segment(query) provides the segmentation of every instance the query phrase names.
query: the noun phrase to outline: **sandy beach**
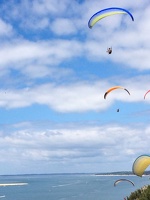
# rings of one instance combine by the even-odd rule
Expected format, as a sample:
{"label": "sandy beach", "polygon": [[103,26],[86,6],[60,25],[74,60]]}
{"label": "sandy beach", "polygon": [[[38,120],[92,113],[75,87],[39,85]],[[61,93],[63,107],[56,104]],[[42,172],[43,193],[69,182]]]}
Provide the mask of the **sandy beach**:
{"label": "sandy beach", "polygon": [[0,183],[0,187],[3,186],[18,186],[27,185],[29,183]]}

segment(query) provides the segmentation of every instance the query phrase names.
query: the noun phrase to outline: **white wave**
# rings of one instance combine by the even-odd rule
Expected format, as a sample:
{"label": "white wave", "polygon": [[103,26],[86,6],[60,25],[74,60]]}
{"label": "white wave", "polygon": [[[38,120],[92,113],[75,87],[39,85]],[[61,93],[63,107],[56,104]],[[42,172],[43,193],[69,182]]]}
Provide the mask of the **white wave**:
{"label": "white wave", "polygon": [[63,187],[71,185],[77,184],[81,181],[76,181],[78,182],[64,184],[54,185],[51,187]]}
{"label": "white wave", "polygon": [[27,185],[29,183],[0,183],[0,187],[3,186],[18,186]]}
{"label": "white wave", "polygon": [[5,196],[6,195],[2,195],[1,197],[0,195],[0,198],[4,198]]}

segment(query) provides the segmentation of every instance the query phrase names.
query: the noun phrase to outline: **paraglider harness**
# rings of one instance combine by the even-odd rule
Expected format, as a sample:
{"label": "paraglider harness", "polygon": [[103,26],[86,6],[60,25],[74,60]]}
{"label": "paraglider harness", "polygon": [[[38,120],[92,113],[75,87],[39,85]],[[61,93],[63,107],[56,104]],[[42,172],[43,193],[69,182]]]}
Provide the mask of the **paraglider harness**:
{"label": "paraglider harness", "polygon": [[112,46],[111,48],[107,48],[107,51],[105,51],[109,54],[113,53],[112,52]]}

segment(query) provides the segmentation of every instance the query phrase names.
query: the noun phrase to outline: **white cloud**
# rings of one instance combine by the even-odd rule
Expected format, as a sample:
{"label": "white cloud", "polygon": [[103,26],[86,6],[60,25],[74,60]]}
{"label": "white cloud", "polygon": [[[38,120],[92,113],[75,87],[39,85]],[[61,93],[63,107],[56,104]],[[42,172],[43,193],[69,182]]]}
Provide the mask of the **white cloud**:
{"label": "white cloud", "polygon": [[19,64],[23,62],[27,64],[29,63],[33,63],[38,60],[38,63],[49,64],[49,65],[58,64],[66,60],[66,59],[70,59],[74,57],[79,56],[82,52],[81,44],[77,41],[73,40],[72,41],[66,40],[62,40],[42,41],[35,42],[20,40],[15,40],[10,43],[2,44],[1,45],[0,56],[4,58],[0,60],[0,64],[1,68],[11,67],[10,66],[15,69],[18,65],[19,67],[18,62]]}
{"label": "white cloud", "polygon": [[[6,129],[0,131],[4,131],[0,138],[1,151],[0,156],[1,168],[3,164],[8,162],[8,155],[11,162],[18,165],[18,160],[23,164],[30,163],[31,171],[33,170],[34,162],[38,163],[41,167],[42,170],[46,170],[41,166],[47,164],[50,170],[52,165],[59,163],[54,171],[63,171],[59,168],[67,163],[68,166],[65,171],[70,170],[75,171],[77,170],[76,166],[81,165],[81,169],[85,162],[89,164],[95,163],[96,167],[98,163],[102,163],[104,160],[106,166],[110,161],[114,164],[113,170],[117,167],[117,163],[123,162],[127,162],[125,166],[122,165],[120,168],[122,170],[126,169],[131,170],[132,168],[131,164],[133,159],[139,154],[147,152],[149,146],[148,139],[149,137],[147,133],[149,126],[143,128],[143,126],[135,127],[129,127],[116,125],[102,126],[94,125],[96,126],[80,126],[79,124],[75,124],[71,127],[59,128],[57,126],[53,129],[49,128],[39,131],[33,123],[32,128],[26,124],[24,129],[22,125],[19,130],[9,132],[7,135]],[[101,168],[102,171],[105,171],[105,168]],[[71,164],[72,169],[68,169]],[[77,164],[73,167],[74,162]],[[50,172],[47,167],[46,171]],[[99,171],[99,167],[95,169]],[[143,139],[143,133],[145,136]],[[87,170],[90,172],[90,169]]]}
{"label": "white cloud", "polygon": [[5,37],[3,36],[8,37],[13,35],[13,27],[12,26],[1,19],[0,20],[0,37]]}
{"label": "white cloud", "polygon": [[53,15],[63,13],[65,12],[69,3],[69,1],[67,0],[59,1],[61,0],[52,1],[54,0],[49,0],[43,1],[45,0],[39,1],[40,0],[33,2],[32,7],[34,12],[39,15],[40,14],[44,15],[49,14],[51,14],[52,12]]}
{"label": "white cloud", "polygon": [[[125,102],[150,103],[144,100],[144,95],[147,91],[149,87],[149,76],[138,76],[140,77],[135,77],[131,79],[125,79],[121,78],[120,85],[130,91],[130,96],[126,91],[122,90],[116,90],[109,94],[106,100],[104,98],[104,94],[109,88],[115,86],[110,82],[105,80],[84,82],[80,81],[73,83],[61,85],[53,84],[43,84],[36,86],[15,90],[8,90],[1,95],[0,104],[1,107],[10,108],[26,107],[34,104],[45,105],[49,106],[52,109],[59,112],[79,112],[94,111],[99,112],[104,110],[110,107],[112,103],[117,100],[121,102]],[[142,80],[146,80],[142,83],[141,85]],[[38,74],[34,76],[39,76]]]}
{"label": "white cloud", "polygon": [[58,35],[69,35],[77,32],[75,25],[73,21],[67,18],[57,18],[56,20],[52,22],[51,26],[51,30]]}

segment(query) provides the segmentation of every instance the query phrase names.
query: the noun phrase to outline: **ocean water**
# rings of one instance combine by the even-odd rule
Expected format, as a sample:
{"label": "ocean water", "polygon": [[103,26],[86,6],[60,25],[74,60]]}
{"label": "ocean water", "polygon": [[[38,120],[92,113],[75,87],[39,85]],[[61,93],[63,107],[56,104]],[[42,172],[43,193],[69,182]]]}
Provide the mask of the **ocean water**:
{"label": "ocean water", "polygon": [[[28,175],[6,176],[0,176],[0,184],[17,183],[27,183],[26,185],[22,185],[0,186],[0,199],[9,200],[122,200],[132,192],[142,187],[142,186],[150,184],[149,176],[140,177],[134,176],[98,176],[90,174],[55,174],[51,175]],[[114,182],[121,178],[125,178],[130,180],[134,182],[135,186],[128,182],[120,182],[114,188]]]}

